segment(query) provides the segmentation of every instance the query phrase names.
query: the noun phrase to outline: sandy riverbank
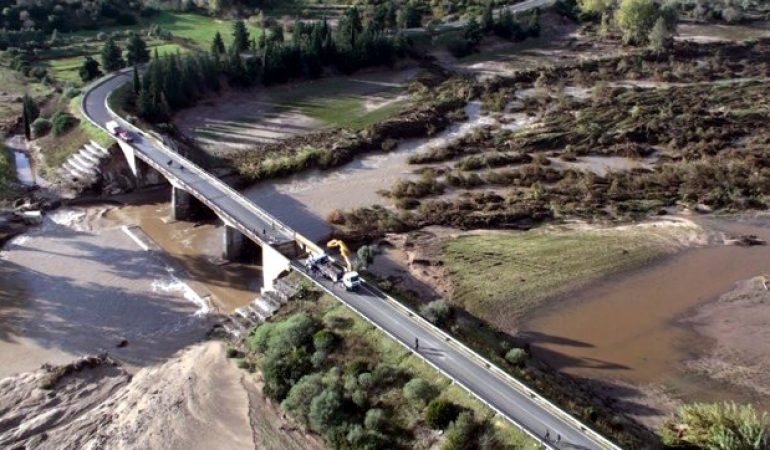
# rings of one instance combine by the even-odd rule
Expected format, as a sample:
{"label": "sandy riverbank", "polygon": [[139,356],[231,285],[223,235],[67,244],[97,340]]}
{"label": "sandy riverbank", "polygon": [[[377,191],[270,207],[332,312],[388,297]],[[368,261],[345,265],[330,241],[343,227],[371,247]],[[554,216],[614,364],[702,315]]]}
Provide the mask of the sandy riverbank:
{"label": "sandy riverbank", "polygon": [[40,449],[87,448],[171,448],[192,450],[217,448],[240,449],[322,449],[322,444],[292,429],[282,418],[276,406],[266,402],[249,373],[236,368],[232,361],[225,359],[224,343],[206,342],[191,347],[164,364],[140,370],[132,377],[121,367],[106,363],[92,367],[88,365],[61,378],[49,389],[41,389],[54,369],[42,369],[2,380],[0,386],[0,446],[33,446]]}

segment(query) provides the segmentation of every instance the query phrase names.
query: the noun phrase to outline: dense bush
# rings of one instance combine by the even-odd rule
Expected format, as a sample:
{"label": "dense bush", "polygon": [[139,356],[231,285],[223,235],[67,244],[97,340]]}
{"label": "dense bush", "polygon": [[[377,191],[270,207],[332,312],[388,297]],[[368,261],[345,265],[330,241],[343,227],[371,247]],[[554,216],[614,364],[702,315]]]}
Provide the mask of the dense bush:
{"label": "dense bush", "polygon": [[294,348],[308,347],[313,341],[313,337],[318,328],[318,324],[308,315],[300,313],[292,316],[284,321],[275,323],[269,322],[263,324],[256,328],[247,341],[250,348],[260,352],[266,352],[272,350],[284,351]]}
{"label": "dense bush", "polygon": [[447,323],[451,315],[451,309],[448,303],[442,299],[435,300],[427,304],[420,308],[420,313],[430,322],[439,326],[445,326]]}
{"label": "dense bush", "polygon": [[51,122],[47,119],[42,117],[37,117],[31,125],[32,136],[36,139],[45,135],[50,131],[52,126]]}
{"label": "dense bush", "polygon": [[427,406],[424,413],[424,418],[426,422],[431,428],[436,429],[444,430],[448,427],[450,423],[456,419],[462,410],[459,406],[452,402],[444,399],[434,399]]}
{"label": "dense bush", "polygon": [[744,450],[765,450],[770,447],[770,425],[765,414],[760,414],[750,405],[738,405],[734,403],[720,403],[712,404],[697,403],[681,406],[672,418],[660,429],[660,434],[665,444],[671,447],[681,447],[706,450],[717,449]]}
{"label": "dense bush", "polygon": [[324,387],[321,373],[313,373],[302,377],[290,390],[286,398],[282,401],[281,406],[287,413],[304,426],[309,426],[310,401],[322,392]]}
{"label": "dense bush", "polygon": [[527,360],[528,356],[527,352],[523,349],[519,348],[514,348],[510,350],[505,354],[505,359],[511,364],[517,366],[523,366]]}
{"label": "dense bush", "polygon": [[69,113],[61,111],[55,113],[52,117],[51,121],[52,127],[51,127],[53,136],[59,136],[65,133],[75,126],[79,122],[76,118]]}
{"label": "dense bush", "polygon": [[437,395],[437,389],[425,380],[421,378],[413,378],[403,386],[403,391],[404,397],[413,405],[417,407],[422,408]]}
{"label": "dense bush", "polygon": [[440,450],[463,450],[477,447],[475,440],[477,434],[480,428],[479,424],[475,422],[472,412],[467,411],[463,411],[457,417],[449,426],[446,430],[443,444]]}
{"label": "dense bush", "polygon": [[323,433],[333,426],[338,425],[342,417],[342,397],[339,391],[333,388],[327,388],[311,400],[308,416],[310,428],[319,433]]}

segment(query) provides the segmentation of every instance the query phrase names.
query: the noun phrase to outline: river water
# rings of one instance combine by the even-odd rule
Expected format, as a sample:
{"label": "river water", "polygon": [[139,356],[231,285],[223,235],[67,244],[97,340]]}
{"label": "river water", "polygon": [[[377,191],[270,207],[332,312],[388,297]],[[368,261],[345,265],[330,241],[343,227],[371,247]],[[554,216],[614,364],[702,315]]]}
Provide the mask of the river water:
{"label": "river water", "polygon": [[[732,397],[728,390],[715,390],[713,384],[683,372],[683,362],[705,352],[714,343],[706,341],[680,320],[693,312],[699,306],[714,300],[734,288],[737,282],[767,273],[770,268],[770,251],[766,246],[746,247],[720,245],[693,249],[667,259],[659,264],[610,279],[576,293],[568,295],[554,307],[536,313],[525,321],[524,332],[533,340],[533,353],[560,370],[581,377],[606,380],[618,380],[640,385],[656,384],[674,388],[685,397],[702,400]],[[770,224],[758,222],[752,223],[703,219],[704,225],[711,229],[723,231],[730,235],[754,234],[770,242]]]}
{"label": "river water", "polygon": [[331,171],[314,170],[278,180],[270,180],[259,183],[245,190],[243,194],[273,214],[285,223],[311,239],[319,241],[325,238],[332,230],[324,218],[335,209],[349,209],[383,203],[383,198],[377,193],[389,189],[400,179],[414,176],[415,167],[407,163],[410,155],[435,147],[440,147],[469,134],[481,127],[494,123],[494,119],[482,114],[480,102],[474,101],[465,106],[468,121],[454,124],[433,137],[410,140],[400,143],[397,149],[391,152],[366,155]]}
{"label": "river water", "polygon": [[[0,252],[0,377],[34,369],[46,362],[63,363],[85,354],[106,351],[133,369],[163,361],[178,350],[203,338],[212,325],[206,313],[206,300],[199,297],[183,283],[184,277],[164,257],[142,249],[121,228],[120,223],[104,218],[105,206],[84,208],[62,208],[45,217],[42,225],[9,241]],[[128,345],[118,347],[124,339]]]}

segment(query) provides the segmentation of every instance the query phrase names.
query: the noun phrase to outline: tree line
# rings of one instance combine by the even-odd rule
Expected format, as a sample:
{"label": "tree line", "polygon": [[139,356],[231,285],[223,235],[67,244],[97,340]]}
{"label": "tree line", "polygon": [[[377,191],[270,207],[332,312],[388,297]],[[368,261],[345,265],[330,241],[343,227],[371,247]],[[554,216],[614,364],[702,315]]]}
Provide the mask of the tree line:
{"label": "tree line", "polygon": [[[397,59],[405,56],[409,46],[405,38],[388,34],[388,20],[372,19],[365,23],[358,9],[354,7],[347,11],[335,30],[325,21],[295,23],[290,40],[285,40],[282,30],[271,29],[256,36],[251,36],[243,21],[235,21],[232,28],[232,44],[227,48],[219,32],[214,37],[209,51],[184,54],[173,54],[161,59],[156,51],[152,59],[146,44],[139,35],[134,35],[127,41],[125,53],[114,39],[108,38],[101,51],[100,61],[86,56],[80,69],[82,81],[89,81],[105,73],[134,65],[134,79],[131,100],[141,118],[164,121],[177,109],[191,106],[207,92],[220,90],[220,78],[226,79],[229,85],[237,87],[250,87],[260,82],[266,85],[285,82],[298,77],[316,78],[321,76],[325,67],[333,67],[343,73],[349,74],[364,67],[393,64]],[[136,66],[145,63],[147,67],[141,77]]]}

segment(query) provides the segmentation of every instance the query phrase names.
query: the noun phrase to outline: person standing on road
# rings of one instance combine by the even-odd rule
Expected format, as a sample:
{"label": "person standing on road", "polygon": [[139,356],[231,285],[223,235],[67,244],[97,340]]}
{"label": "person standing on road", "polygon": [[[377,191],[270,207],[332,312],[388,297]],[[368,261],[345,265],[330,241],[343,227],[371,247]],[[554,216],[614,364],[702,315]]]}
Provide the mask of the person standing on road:
{"label": "person standing on road", "polygon": [[416,336],[415,338],[414,347],[415,351],[419,351],[419,340]]}

